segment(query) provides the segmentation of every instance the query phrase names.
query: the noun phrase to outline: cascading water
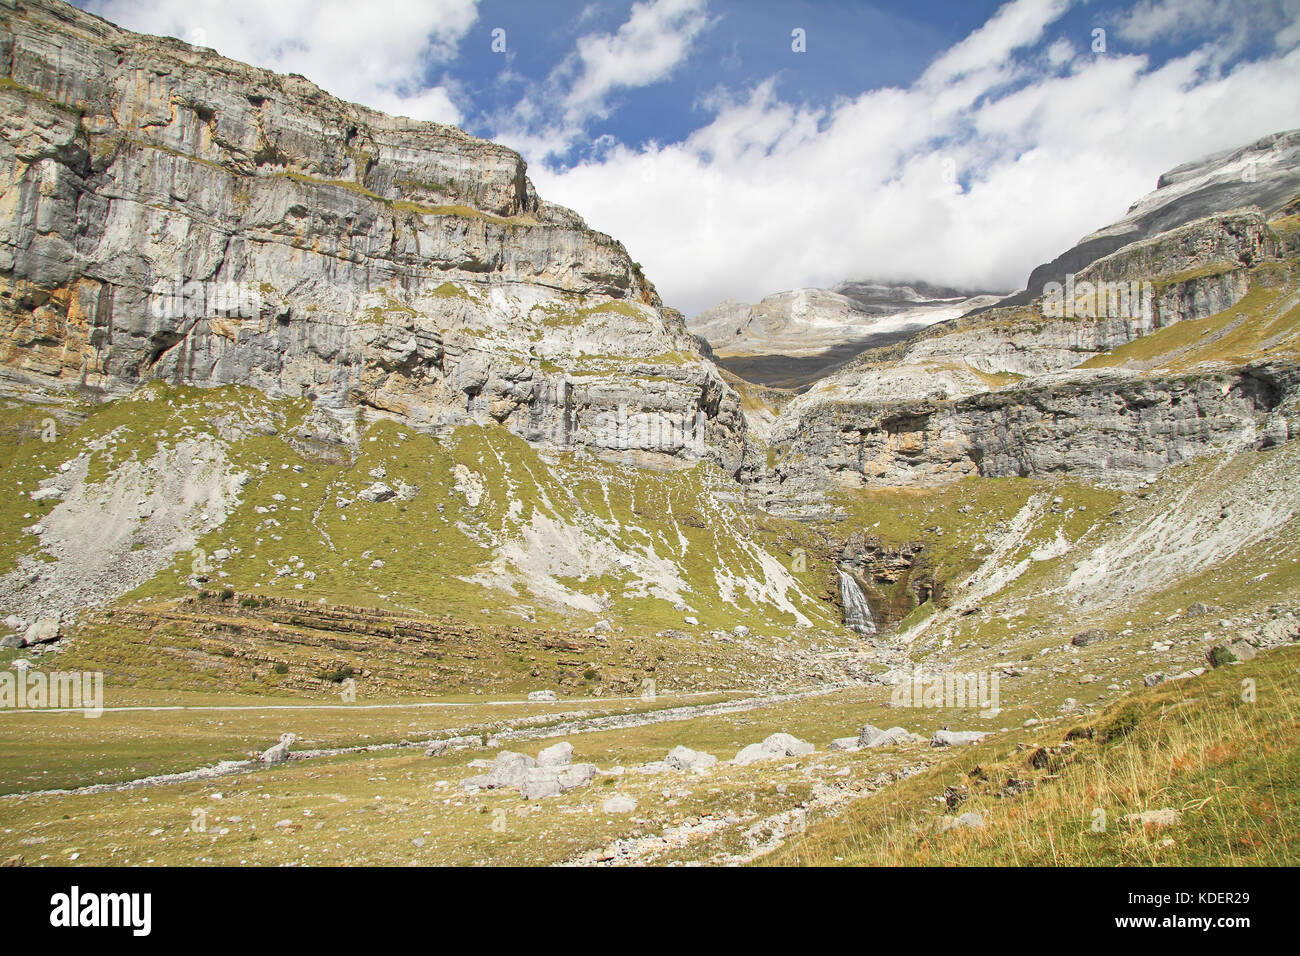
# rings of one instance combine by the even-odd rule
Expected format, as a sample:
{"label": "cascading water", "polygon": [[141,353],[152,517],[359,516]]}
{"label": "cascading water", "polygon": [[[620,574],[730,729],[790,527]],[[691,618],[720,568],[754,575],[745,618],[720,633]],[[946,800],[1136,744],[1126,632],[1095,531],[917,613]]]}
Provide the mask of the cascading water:
{"label": "cascading water", "polygon": [[843,569],[838,569],[840,580],[841,596],[844,609],[844,622],[846,626],[860,634],[875,634],[877,631],[869,604],[855,579]]}

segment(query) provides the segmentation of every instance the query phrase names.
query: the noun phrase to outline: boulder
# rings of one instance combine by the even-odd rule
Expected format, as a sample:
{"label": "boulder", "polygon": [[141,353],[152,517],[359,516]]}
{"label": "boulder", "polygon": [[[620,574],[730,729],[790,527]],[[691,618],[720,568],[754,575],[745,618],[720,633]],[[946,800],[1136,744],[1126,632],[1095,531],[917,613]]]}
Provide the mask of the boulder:
{"label": "boulder", "polygon": [[863,727],[856,741],[860,747],[878,748],[903,743],[925,743],[925,738],[897,726],[884,730],[880,729],[868,724]]}
{"label": "boulder", "polygon": [[20,649],[26,647],[26,642],[25,638],[17,634],[12,634],[0,639],[0,648],[9,649]]}
{"label": "boulder", "polygon": [[381,502],[389,500],[397,496],[397,492],[385,483],[381,482],[376,482],[358,493],[357,497],[361,500],[369,502]]}
{"label": "boulder", "polygon": [[566,742],[561,742],[539,751],[537,759],[537,767],[566,767],[572,763],[573,746]]}
{"label": "boulder", "polygon": [[24,635],[27,646],[43,643],[47,643],[60,639],[60,622],[58,618],[43,618],[32,623],[27,629]]}
{"label": "boulder", "polygon": [[558,782],[562,790],[566,792],[570,790],[590,784],[598,771],[596,765],[589,763],[580,763],[569,766],[558,771]]}
{"label": "boulder", "polygon": [[931,747],[960,746],[974,744],[988,735],[984,732],[939,730],[933,736],[930,741]]}
{"label": "boulder", "polygon": [[509,751],[503,751],[496,756],[486,777],[486,782],[483,786],[490,789],[509,788],[517,788],[522,785],[529,770],[537,767],[537,761],[530,756]]}
{"label": "boulder", "polygon": [[637,805],[636,801],[630,797],[618,793],[604,801],[602,805],[602,811],[607,814],[619,814],[632,812],[636,809]]}
{"label": "boulder", "polygon": [[551,690],[530,691],[527,696],[527,700],[531,702],[553,702],[558,699],[555,691]]}
{"label": "boulder", "polygon": [[550,796],[558,795],[563,792],[558,773],[554,768],[540,767],[527,768],[519,785],[520,794],[527,800],[541,799]]}
{"label": "boulder", "polygon": [[1257,649],[1245,641],[1233,641],[1214,645],[1208,650],[1206,656],[1209,663],[1215,668],[1229,664],[1250,660],[1257,656]]}
{"label": "boulder", "polygon": [[832,740],[828,746],[828,750],[849,752],[858,750],[861,746],[858,737],[843,737]]}
{"label": "boulder", "polygon": [[288,760],[291,746],[296,742],[296,735],[292,733],[281,734],[280,742],[263,752],[259,758],[261,762],[271,764],[281,763]]}
{"label": "boulder", "polygon": [[814,752],[815,748],[812,744],[802,741],[787,733],[780,732],[771,735],[760,743],[748,745],[739,752],[732,762],[738,765],[745,765],[754,762],[790,756],[804,756]]}
{"label": "boulder", "polygon": [[937,832],[942,833],[957,829],[985,829],[985,822],[981,814],[971,811],[955,817],[942,817],[938,823]]}
{"label": "boulder", "polygon": [[702,770],[712,766],[718,762],[718,758],[710,754],[693,750],[680,745],[673,748],[664,759],[664,763],[673,770],[690,771]]}
{"label": "boulder", "polygon": [[1099,643],[1109,639],[1111,635],[1105,629],[1091,629],[1079,633],[1074,636],[1071,641],[1072,645],[1079,647],[1084,647]]}

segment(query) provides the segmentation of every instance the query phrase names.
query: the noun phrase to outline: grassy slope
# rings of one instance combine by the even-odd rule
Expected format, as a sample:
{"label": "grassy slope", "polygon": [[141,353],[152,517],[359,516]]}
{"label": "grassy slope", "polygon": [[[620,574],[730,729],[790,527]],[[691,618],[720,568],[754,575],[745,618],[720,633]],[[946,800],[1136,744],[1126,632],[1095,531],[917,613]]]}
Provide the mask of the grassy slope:
{"label": "grassy slope", "polygon": [[[44,411],[13,407],[0,431],[12,447],[0,477],[25,492],[79,453],[90,456],[90,480],[105,481],[124,460],[150,458],[161,444],[223,436],[230,469],[252,475],[229,519],[197,541],[208,565],[207,587],[307,601],[380,608],[434,621],[570,632],[608,621],[613,645],[583,656],[576,673],[598,672],[593,684],[631,659],[667,661],[660,678],[736,686],[748,652],[720,645],[707,632],[746,623],[757,632],[791,632],[799,642],[853,640],[840,627],[829,584],[834,574],[810,530],[794,522],[752,515],[713,495],[724,479],[709,465],[659,473],[572,454],[546,460],[536,449],[503,428],[465,427],[440,440],[385,420],[365,425],[355,450],[325,447],[300,439],[308,403],[272,401],[251,389],[178,389],[155,382],[131,399],[83,409],[84,421],[45,444],[35,433]],[[288,663],[297,677],[330,663],[363,666],[367,661],[343,654],[326,659],[270,644],[239,668],[218,668],[210,636],[177,626],[163,635],[145,636],[103,614],[86,620],[63,665],[107,669],[116,680],[155,686],[265,693],[284,683],[270,670],[274,662]],[[485,646],[478,670],[498,690],[524,689],[535,663],[551,678],[551,665],[580,655]],[[191,591],[196,556],[188,550],[115,605],[168,608]],[[11,568],[20,553],[35,554],[38,540],[20,531],[56,506],[29,502],[25,495],[0,496],[0,524],[7,532],[0,562]],[[369,503],[356,496],[382,473],[387,484],[419,489],[411,499]],[[672,592],[646,585],[648,567],[673,586]],[[800,546],[809,554],[806,565],[793,560]],[[637,559],[629,567],[614,559],[622,554]],[[664,628],[687,634],[659,639]],[[222,562],[212,556],[223,548],[232,553]],[[814,627],[800,632],[800,616]]]}
{"label": "grassy slope", "polygon": [[[841,817],[818,825],[764,862],[777,864],[914,865],[1294,865],[1300,857],[1300,700],[1300,649],[1286,648],[1254,660],[1141,693],[1076,729],[1073,751],[1039,767],[1030,761],[1038,749],[1009,738],[972,748],[948,764],[909,779],[877,799],[861,802]],[[980,811],[987,827],[936,833],[936,821],[948,811],[939,799],[952,786],[967,794],[955,812]],[[1125,815],[1170,807],[1184,814],[1181,824],[1167,829],[1124,820]],[[1010,780],[1031,782],[1033,790],[1014,796]],[[1242,700],[1245,681],[1254,681],[1255,701]],[[1058,747],[1068,734],[1041,741]]]}

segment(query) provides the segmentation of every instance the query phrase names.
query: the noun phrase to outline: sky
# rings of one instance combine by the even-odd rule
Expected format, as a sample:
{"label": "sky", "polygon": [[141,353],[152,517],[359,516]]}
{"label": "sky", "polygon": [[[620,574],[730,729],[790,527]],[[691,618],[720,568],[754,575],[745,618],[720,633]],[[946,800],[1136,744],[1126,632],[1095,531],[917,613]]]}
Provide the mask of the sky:
{"label": "sky", "polygon": [[690,315],[726,299],[751,302],[778,291],[870,278],[1004,292],[1023,287],[1030,269],[1119,217],[1171,167],[1300,125],[1300,0],[899,0],[78,0],[78,5],[136,31],[173,36],[276,71],[301,73],[335,95],[393,113],[455,125],[520,150],[542,198],[574,208],[593,226],[622,240],[668,303]]}

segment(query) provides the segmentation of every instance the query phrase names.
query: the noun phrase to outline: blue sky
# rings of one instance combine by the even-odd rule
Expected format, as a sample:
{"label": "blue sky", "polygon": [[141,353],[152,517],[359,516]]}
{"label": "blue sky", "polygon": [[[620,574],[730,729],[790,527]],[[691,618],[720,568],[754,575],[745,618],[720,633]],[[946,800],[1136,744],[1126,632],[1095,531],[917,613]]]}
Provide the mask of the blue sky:
{"label": "blue sky", "polygon": [[[172,35],[272,69],[302,73],[336,95],[389,111],[458,125],[521,150],[539,191],[625,242],[669,303],[691,314],[728,297],[749,302],[783,289],[862,278],[915,279],[982,289],[1017,289],[1032,267],[1121,215],[1169,167],[1300,124],[1300,0],[1046,0],[889,2],[729,0],[374,0],[81,0],[82,5],[131,29]],[[803,31],[805,50],[793,50],[795,29]]]}

